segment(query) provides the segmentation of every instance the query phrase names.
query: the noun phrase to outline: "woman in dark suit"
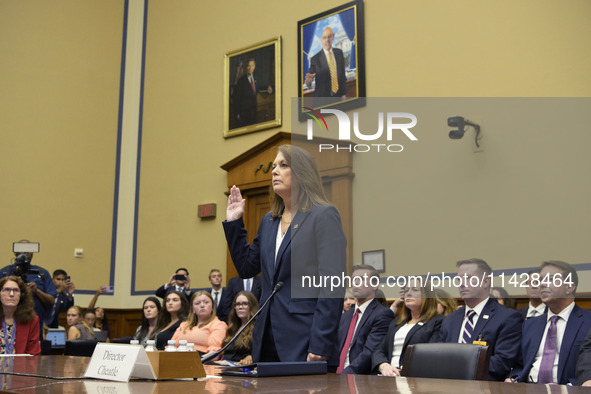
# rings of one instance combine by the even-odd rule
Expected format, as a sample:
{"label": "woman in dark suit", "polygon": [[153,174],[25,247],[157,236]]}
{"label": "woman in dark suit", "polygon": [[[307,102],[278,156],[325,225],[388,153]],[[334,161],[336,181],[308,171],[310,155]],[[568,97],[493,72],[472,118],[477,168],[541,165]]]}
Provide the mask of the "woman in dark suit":
{"label": "woman in dark suit", "polygon": [[372,358],[372,370],[384,376],[399,376],[406,348],[410,344],[436,342],[438,338],[443,317],[437,313],[437,300],[435,292],[431,290],[431,286],[428,282],[423,286],[412,286],[405,289],[404,300],[404,307],[399,318],[395,320],[390,324],[387,334],[374,351]]}
{"label": "woman in dark suit", "polygon": [[0,333],[0,354],[21,354],[40,355],[41,352],[39,340],[39,319],[34,310],[34,302],[31,294],[28,288],[20,277],[14,276],[8,276],[0,279],[0,296],[1,300],[0,317],[2,324],[2,330]]}
{"label": "woman in dark suit", "polygon": [[249,245],[242,217],[246,203],[236,185],[231,188],[228,203],[226,220],[223,225],[231,256],[240,277],[249,278],[261,273],[262,305],[280,281],[284,284],[257,319],[253,335],[253,361],[328,361],[329,370],[335,370],[338,365],[337,332],[343,302],[344,288],[334,289],[310,286],[310,282],[302,283],[307,278],[342,277],[346,267],[346,241],[338,211],[326,200],[318,170],[312,156],[304,150],[295,146],[285,145],[279,147],[273,166],[272,179],[273,196],[272,210],[263,217],[253,243]]}

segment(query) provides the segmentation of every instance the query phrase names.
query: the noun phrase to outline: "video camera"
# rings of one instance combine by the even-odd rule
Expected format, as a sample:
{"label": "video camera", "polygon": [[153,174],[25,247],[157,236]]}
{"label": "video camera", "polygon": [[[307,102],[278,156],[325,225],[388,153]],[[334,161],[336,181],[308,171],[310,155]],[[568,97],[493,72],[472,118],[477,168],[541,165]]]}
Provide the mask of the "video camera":
{"label": "video camera", "polygon": [[27,276],[28,274],[39,275],[39,270],[30,268],[32,256],[33,253],[38,253],[40,245],[38,242],[13,242],[13,251],[15,254],[13,275],[20,277],[26,283],[28,283]]}

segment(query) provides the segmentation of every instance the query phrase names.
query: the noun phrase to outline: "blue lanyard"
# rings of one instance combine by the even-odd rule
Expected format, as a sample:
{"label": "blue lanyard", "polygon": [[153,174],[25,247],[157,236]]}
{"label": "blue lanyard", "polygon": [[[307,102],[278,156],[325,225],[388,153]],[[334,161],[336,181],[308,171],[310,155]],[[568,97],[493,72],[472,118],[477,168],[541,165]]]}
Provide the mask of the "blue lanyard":
{"label": "blue lanyard", "polygon": [[13,325],[12,333],[12,337],[10,341],[8,339],[8,332],[7,325],[5,321],[2,322],[2,326],[4,337],[6,354],[13,354],[15,342],[17,325],[16,320],[14,320]]}

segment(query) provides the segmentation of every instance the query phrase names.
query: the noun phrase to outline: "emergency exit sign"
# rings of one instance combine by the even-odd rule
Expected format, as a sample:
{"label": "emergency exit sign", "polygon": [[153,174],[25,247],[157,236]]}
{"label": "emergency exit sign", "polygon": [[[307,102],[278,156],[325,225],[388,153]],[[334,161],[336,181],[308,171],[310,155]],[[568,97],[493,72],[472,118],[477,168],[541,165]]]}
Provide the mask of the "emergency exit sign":
{"label": "emergency exit sign", "polygon": [[216,204],[212,203],[208,204],[199,205],[198,208],[198,217],[201,218],[212,218],[216,217]]}

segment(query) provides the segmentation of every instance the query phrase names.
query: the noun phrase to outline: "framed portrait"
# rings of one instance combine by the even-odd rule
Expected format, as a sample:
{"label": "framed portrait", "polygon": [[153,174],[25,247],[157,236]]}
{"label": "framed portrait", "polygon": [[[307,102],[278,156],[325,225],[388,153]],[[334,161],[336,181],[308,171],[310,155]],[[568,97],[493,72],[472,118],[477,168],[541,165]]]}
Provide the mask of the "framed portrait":
{"label": "framed portrait", "polygon": [[271,39],[243,48],[226,53],[224,57],[224,137],[226,138],[279,126],[281,126],[281,37],[276,37]]}
{"label": "framed portrait", "polygon": [[362,252],[362,260],[363,264],[372,266],[380,273],[385,273],[385,250],[375,250],[373,251],[366,251]]}
{"label": "framed portrait", "polygon": [[334,107],[345,110],[365,105],[365,81],[364,33],[363,14],[363,0],[357,0],[304,19],[298,22],[298,83],[299,105],[299,120],[302,121],[308,118],[305,113],[311,109]]}

